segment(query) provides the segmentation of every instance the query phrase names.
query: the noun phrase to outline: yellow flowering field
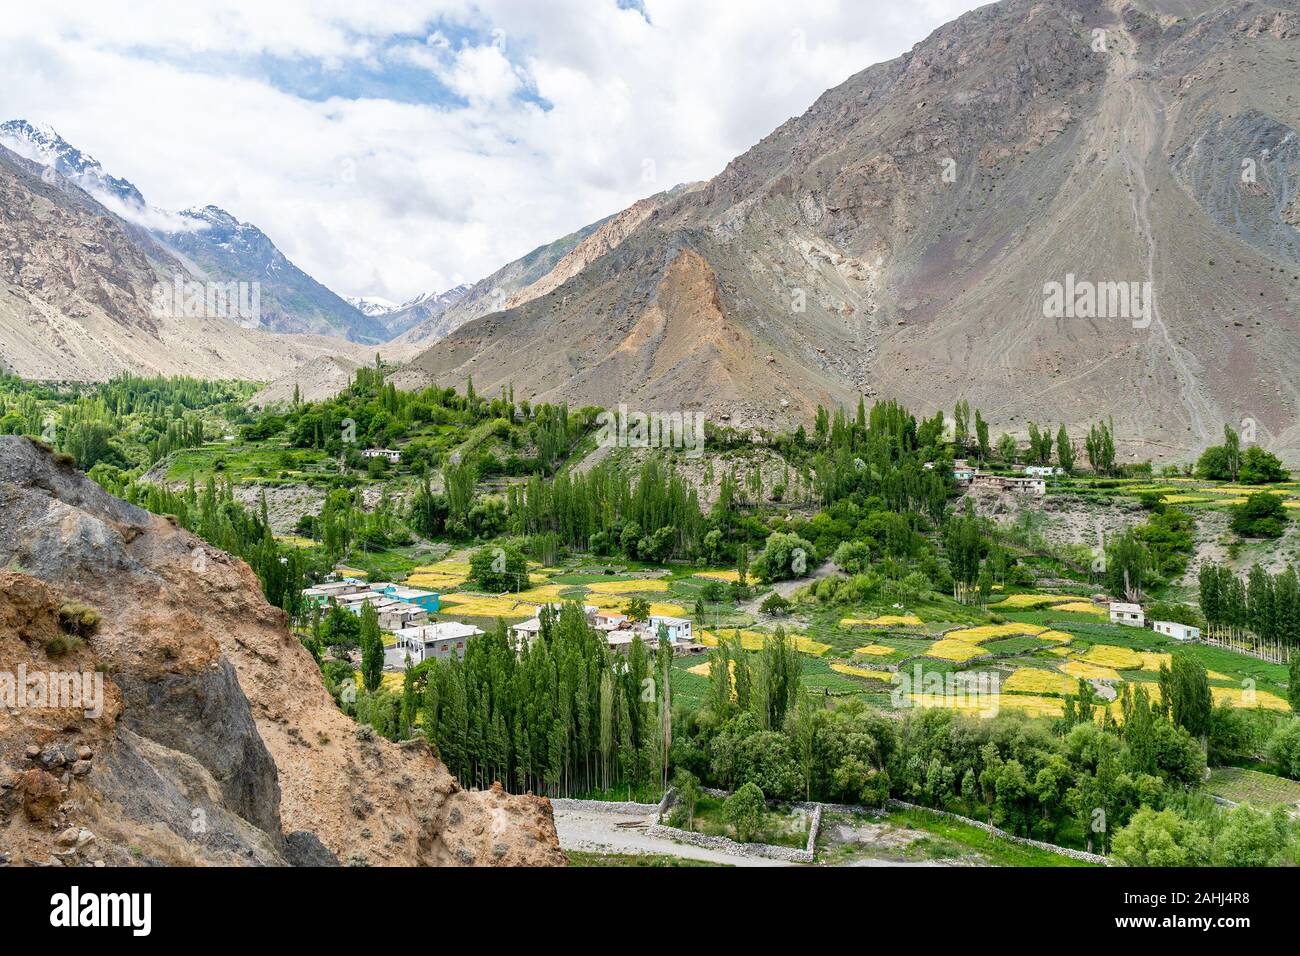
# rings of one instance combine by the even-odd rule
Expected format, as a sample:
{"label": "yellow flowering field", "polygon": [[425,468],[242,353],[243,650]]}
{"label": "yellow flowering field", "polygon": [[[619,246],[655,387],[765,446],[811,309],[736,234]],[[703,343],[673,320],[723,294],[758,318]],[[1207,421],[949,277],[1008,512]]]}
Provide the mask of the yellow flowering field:
{"label": "yellow flowering field", "polygon": [[708,571],[695,573],[694,577],[710,580],[720,581],[726,583],[732,583],[738,581],[739,575],[738,570],[730,570]]}
{"label": "yellow flowering field", "polygon": [[410,586],[442,591],[460,587],[469,577],[470,567],[468,562],[462,561],[443,560],[434,564],[415,567],[404,583]]}
{"label": "yellow flowering field", "polygon": [[1049,694],[1067,692],[1073,692],[1074,688],[1071,682],[1056,672],[1037,668],[1021,667],[1001,684],[1001,690],[1012,692],[1026,692],[1034,694]]}
{"label": "yellow flowering field", "polygon": [[[1213,686],[1210,688],[1212,697],[1216,705],[1226,702],[1235,707],[1247,707],[1252,706],[1247,702],[1244,690],[1239,687],[1223,687]],[[1286,712],[1290,710],[1289,702],[1271,692],[1260,690],[1254,690],[1254,708]]]}
{"label": "yellow flowering field", "polygon": [[1060,665],[1060,670],[1072,677],[1088,680],[1120,681],[1121,677],[1118,672],[1111,668],[1104,667],[1078,660],[1070,660]]}
{"label": "yellow flowering field", "polygon": [[1066,632],[1055,630],[1048,630],[1036,635],[1040,639],[1053,641],[1062,645],[1071,643],[1074,636]]}
{"label": "yellow flowering field", "polygon": [[668,583],[660,579],[636,579],[632,580],[601,581],[590,585],[588,589],[591,594],[614,595],[648,592],[668,591]]}
{"label": "yellow flowering field", "polygon": [[484,595],[457,593],[444,596],[442,603],[442,611],[453,616],[519,618],[524,619],[532,617],[537,613],[537,606],[520,600],[512,594],[499,597]]}
{"label": "yellow flowering field", "polygon": [[1047,652],[1062,657],[1068,656],[1071,652],[1070,648],[1065,646],[1060,646],[1047,649]]}
{"label": "yellow flowering field", "polygon": [[544,584],[517,593],[513,595],[516,600],[538,605],[563,601],[562,592],[569,590],[569,586],[557,584]]}
{"label": "yellow flowering field", "polygon": [[336,567],[335,570],[337,574],[343,577],[354,578],[367,579],[369,575],[364,571],[358,569],[341,567]]}
{"label": "yellow flowering field", "polygon": [[[1032,717],[1046,716],[1050,717],[1061,716],[1063,712],[1063,700],[1031,695],[1009,695],[999,695],[996,701],[998,708],[1007,708],[1025,711]],[[910,695],[913,705],[925,708],[945,707],[969,714],[979,716],[987,714],[992,702],[968,698],[964,699],[940,695],[930,695],[915,693]]]}
{"label": "yellow flowering field", "polygon": [[853,652],[856,654],[861,654],[879,656],[887,656],[895,653],[896,649],[885,645],[876,644],[858,648]]}
{"label": "yellow flowering field", "polygon": [[892,682],[895,675],[891,672],[866,669],[842,663],[831,663],[830,668],[835,672],[851,676],[881,681],[887,683]]}
{"label": "yellow flowering field", "polygon": [[[787,640],[791,641],[798,651],[815,656],[821,656],[831,649],[829,645],[815,641],[804,635],[787,633]],[[766,639],[772,635],[747,629],[740,630],[742,646],[745,650],[761,650]],[[718,646],[718,636],[711,631],[700,630],[698,634],[699,643],[709,646]],[[732,634],[731,630],[724,630],[723,635],[730,641]]]}
{"label": "yellow flowering field", "polygon": [[1018,609],[1029,609],[1069,602],[1076,600],[1073,596],[1066,595],[1030,594],[1009,595],[999,602],[989,606],[993,609],[1013,610]]}
{"label": "yellow flowering field", "polygon": [[1095,615],[1103,618],[1108,617],[1108,609],[1099,605],[1084,601],[1073,601],[1068,603],[1054,605],[1050,610],[1054,612],[1063,612]]}
{"label": "yellow flowering field", "polygon": [[984,651],[976,645],[964,641],[953,639],[944,639],[935,642],[924,652],[925,656],[957,662],[962,662],[983,655]]}
{"label": "yellow flowering field", "polygon": [[846,617],[840,620],[840,626],[844,627],[865,626],[883,627],[902,626],[909,626],[918,627],[923,625],[923,621],[918,616],[911,614],[905,615],[883,615],[873,618]]}
{"label": "yellow flowering field", "polygon": [[1143,654],[1126,647],[1110,645],[1099,644],[1091,646],[1081,659],[1089,663],[1118,670],[1137,669],[1143,669],[1145,662]]}
{"label": "yellow flowering field", "polygon": [[1049,631],[1046,627],[1026,623],[1010,622],[1002,625],[984,625],[947,632],[944,636],[944,640],[953,640],[973,644],[1004,637],[1019,636],[1037,636]]}

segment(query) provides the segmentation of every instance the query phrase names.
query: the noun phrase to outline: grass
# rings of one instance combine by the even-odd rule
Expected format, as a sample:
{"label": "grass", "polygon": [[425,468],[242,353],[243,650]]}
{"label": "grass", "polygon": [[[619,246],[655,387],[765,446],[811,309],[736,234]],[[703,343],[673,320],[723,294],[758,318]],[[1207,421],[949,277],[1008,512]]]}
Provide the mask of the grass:
{"label": "grass", "polygon": [[988,865],[1008,867],[1076,867],[1093,865],[1046,850],[1014,843],[966,823],[937,815],[923,809],[898,809],[880,818],[843,814],[826,814],[823,818],[823,833],[833,823],[882,823],[903,829],[919,831],[924,835],[903,846],[866,850],[847,844],[830,849],[819,844],[819,862],[846,863],[863,858],[906,860],[951,860],[977,855]]}
{"label": "grass", "polygon": [[1300,802],[1300,782],[1271,774],[1243,768],[1221,767],[1212,770],[1205,790],[1214,795],[1238,803],[1248,803],[1259,808],[1267,809],[1277,806],[1292,806]]}
{"label": "grass", "polygon": [[[769,808],[765,813],[757,832],[749,842],[804,849],[807,843],[810,820],[806,815],[797,816],[788,811]],[[692,826],[692,831],[741,841],[739,837],[723,815],[723,799],[702,794],[697,803]]]}

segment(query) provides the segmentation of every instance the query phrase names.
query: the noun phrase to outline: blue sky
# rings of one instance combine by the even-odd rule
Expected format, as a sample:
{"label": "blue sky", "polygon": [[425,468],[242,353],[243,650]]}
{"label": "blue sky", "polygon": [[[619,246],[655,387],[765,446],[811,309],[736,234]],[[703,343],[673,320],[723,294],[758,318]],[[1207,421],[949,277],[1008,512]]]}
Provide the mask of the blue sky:
{"label": "blue sky", "polygon": [[0,21],[0,52],[9,82],[0,87],[0,117],[49,122],[67,139],[139,187],[151,203],[169,209],[214,203],[259,226],[298,264],[341,294],[364,294],[399,300],[482,277],[531,249],[680,182],[707,179],[789,117],[804,112],[820,93],[873,63],[897,56],[942,23],[977,5],[967,0],[877,0],[869,6],[847,0],[424,0],[365,5],[343,0],[231,0],[224,2],[107,1],[12,7]]}

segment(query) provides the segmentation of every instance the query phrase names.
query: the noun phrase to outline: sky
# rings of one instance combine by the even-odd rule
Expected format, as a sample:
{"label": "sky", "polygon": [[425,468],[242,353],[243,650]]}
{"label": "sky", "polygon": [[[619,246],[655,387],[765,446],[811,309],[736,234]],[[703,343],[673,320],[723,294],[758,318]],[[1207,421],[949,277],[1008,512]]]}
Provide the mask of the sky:
{"label": "sky", "polygon": [[49,123],[68,141],[138,187],[151,205],[170,210],[214,204],[261,228],[296,264],[338,293],[399,301],[483,278],[516,257],[678,183],[707,179],[786,120],[804,112],[821,93],[875,63],[898,56],[943,23],[980,4],[971,0],[393,0],[368,5],[349,0],[167,0],[8,4],[0,23],[0,118]]}

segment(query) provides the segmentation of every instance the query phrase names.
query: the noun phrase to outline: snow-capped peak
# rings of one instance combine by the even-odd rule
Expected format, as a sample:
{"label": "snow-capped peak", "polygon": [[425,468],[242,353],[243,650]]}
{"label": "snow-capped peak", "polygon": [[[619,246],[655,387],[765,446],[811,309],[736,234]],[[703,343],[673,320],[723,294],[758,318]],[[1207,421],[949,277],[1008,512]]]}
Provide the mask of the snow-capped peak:
{"label": "snow-capped peak", "polygon": [[343,296],[345,300],[364,315],[374,317],[388,314],[399,308],[398,304],[384,298],[372,296],[363,297],[355,296]]}

